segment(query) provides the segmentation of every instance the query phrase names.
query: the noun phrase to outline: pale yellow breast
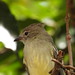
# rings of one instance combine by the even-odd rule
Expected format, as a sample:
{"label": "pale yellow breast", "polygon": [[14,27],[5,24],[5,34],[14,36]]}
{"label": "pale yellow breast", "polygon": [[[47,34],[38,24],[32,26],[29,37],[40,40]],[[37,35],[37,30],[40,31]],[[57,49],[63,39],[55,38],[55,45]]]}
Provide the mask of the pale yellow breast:
{"label": "pale yellow breast", "polygon": [[[24,61],[25,63],[28,67],[30,75],[50,75],[49,72],[53,69],[54,65],[54,62],[52,62],[53,52],[53,47],[51,43],[47,41],[44,40],[43,42],[38,40],[39,39],[36,40],[32,42],[30,42],[30,44],[25,46],[24,51]],[[40,42],[37,42],[38,41]]]}

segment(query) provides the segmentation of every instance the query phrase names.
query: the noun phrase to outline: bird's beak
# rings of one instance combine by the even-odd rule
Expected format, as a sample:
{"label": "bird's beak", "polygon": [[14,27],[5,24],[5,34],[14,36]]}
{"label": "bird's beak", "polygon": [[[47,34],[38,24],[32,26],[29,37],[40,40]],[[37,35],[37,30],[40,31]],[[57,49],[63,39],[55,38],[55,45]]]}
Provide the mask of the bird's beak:
{"label": "bird's beak", "polygon": [[13,41],[19,41],[23,39],[23,37],[18,37]]}

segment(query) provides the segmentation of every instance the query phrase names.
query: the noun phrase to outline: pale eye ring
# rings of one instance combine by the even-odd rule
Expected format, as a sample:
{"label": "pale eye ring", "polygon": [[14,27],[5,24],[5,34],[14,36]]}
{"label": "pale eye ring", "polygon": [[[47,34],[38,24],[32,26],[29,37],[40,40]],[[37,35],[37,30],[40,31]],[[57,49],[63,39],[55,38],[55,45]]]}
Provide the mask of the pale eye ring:
{"label": "pale eye ring", "polygon": [[28,35],[28,32],[27,31],[23,34]]}

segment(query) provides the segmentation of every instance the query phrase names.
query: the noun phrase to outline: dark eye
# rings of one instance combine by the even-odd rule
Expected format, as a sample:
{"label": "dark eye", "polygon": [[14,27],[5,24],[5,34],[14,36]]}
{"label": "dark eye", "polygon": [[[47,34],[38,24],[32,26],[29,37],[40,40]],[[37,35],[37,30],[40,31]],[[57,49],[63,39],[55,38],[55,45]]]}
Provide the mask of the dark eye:
{"label": "dark eye", "polygon": [[28,35],[28,32],[25,32],[25,35]]}

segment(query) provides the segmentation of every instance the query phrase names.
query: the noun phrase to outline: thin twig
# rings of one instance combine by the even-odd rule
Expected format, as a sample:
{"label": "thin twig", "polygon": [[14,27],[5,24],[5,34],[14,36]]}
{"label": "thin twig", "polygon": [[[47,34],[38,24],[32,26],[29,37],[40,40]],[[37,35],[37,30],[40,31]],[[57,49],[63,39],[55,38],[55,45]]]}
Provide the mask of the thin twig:
{"label": "thin twig", "polygon": [[9,48],[2,48],[4,49],[0,49],[0,54],[2,54],[7,53],[5,52],[12,50]]}
{"label": "thin twig", "polygon": [[[75,71],[75,67],[72,66],[70,65],[65,65],[62,63],[63,52],[61,50],[60,51],[58,51],[58,55],[57,55],[57,58],[53,58],[52,61],[55,62],[55,66],[54,69],[50,72],[51,73],[51,75],[59,75],[60,72],[60,69],[62,69],[62,72],[63,74],[62,75],[64,75],[64,73],[65,73],[65,75],[75,75],[75,72],[74,71]],[[63,72],[65,72],[63,73]]]}
{"label": "thin twig", "polygon": [[52,61],[53,61],[61,66],[61,68],[65,69],[69,69],[67,70],[71,69],[75,70],[75,67],[69,65],[65,65],[60,62],[56,59],[52,59]]}
{"label": "thin twig", "polygon": [[69,23],[70,19],[69,10],[69,6],[70,0],[66,0],[66,36],[68,47],[69,59],[69,63],[72,67],[73,65],[72,53],[71,42],[71,37],[69,31]]}
{"label": "thin twig", "polygon": [[68,65],[63,66],[67,69],[71,69],[75,70],[75,67]]}
{"label": "thin twig", "polygon": [[52,61],[53,61],[61,66],[61,68],[64,68],[64,65],[62,63],[55,59],[52,59]]}

